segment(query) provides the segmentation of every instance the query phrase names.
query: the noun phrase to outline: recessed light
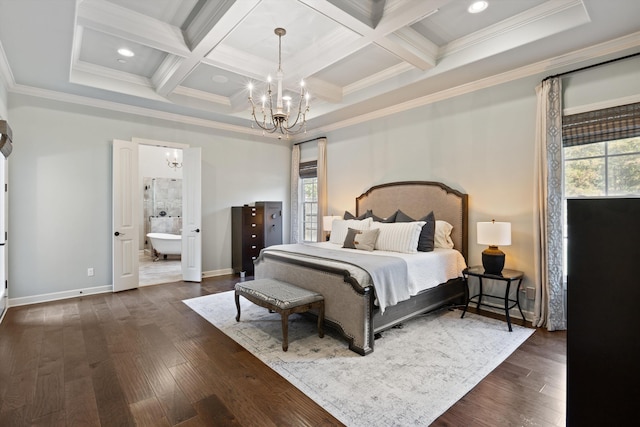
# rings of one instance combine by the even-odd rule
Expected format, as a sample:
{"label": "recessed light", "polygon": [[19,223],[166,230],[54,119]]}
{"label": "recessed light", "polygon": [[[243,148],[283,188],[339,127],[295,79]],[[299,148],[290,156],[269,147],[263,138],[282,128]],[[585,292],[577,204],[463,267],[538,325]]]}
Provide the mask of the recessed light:
{"label": "recessed light", "polygon": [[132,57],[135,55],[134,52],[129,49],[125,48],[121,48],[117,50],[118,54],[125,57]]}
{"label": "recessed light", "polygon": [[475,2],[471,4],[468,8],[468,12],[473,14],[482,12],[483,11],[488,7],[488,2],[486,1],[475,1]]}
{"label": "recessed light", "polygon": [[228,77],[227,77],[223,75],[214,75],[210,78],[213,82],[223,84],[221,83],[226,83],[229,81]]}

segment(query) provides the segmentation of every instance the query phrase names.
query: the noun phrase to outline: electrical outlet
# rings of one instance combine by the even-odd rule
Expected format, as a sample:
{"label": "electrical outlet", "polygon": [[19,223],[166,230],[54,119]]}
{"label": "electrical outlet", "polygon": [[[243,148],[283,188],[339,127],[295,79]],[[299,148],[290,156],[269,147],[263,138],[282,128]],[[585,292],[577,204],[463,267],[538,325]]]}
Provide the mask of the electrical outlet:
{"label": "electrical outlet", "polygon": [[87,275],[90,276],[94,276],[94,268],[88,268],[87,271]]}
{"label": "electrical outlet", "polygon": [[531,300],[535,299],[535,288],[533,287],[527,287],[526,290],[526,297]]}

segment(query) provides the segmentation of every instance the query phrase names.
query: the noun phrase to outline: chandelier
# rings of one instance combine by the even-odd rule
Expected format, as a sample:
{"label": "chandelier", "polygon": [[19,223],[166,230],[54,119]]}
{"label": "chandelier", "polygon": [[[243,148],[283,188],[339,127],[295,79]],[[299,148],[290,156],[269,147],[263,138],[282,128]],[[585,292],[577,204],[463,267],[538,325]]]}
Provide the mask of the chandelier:
{"label": "chandelier", "polygon": [[173,158],[170,158],[170,154],[168,151],[166,154],[166,160],[169,167],[174,169],[174,171],[177,171],[177,169],[182,167],[182,162],[178,162],[178,151],[174,149],[174,153]]}
{"label": "chandelier", "polygon": [[[249,95],[248,99],[251,106],[251,116],[256,125],[263,130],[263,134],[279,132],[284,135],[296,134],[302,132],[306,132],[306,114],[309,110],[309,93],[306,91],[304,81],[301,79],[300,86],[299,99],[296,104],[292,104],[292,96],[283,96],[283,90],[282,85],[284,74],[281,67],[281,38],[286,34],[286,30],[282,28],[276,28],[274,31],[279,40],[278,67],[276,74],[276,80],[277,84],[275,104],[273,100],[272,83],[271,75],[267,77],[266,91],[261,98],[261,105],[257,106],[253,98],[253,85],[250,83],[248,87],[249,91]],[[256,112],[257,108],[259,112],[257,116]]]}

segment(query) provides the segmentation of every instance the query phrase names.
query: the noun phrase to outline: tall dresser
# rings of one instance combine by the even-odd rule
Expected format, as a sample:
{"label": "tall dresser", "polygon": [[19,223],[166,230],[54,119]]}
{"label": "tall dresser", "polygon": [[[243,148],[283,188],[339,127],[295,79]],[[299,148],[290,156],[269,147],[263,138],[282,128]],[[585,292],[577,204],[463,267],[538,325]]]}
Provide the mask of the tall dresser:
{"label": "tall dresser", "polygon": [[282,243],[282,202],[256,202],[254,206],[232,206],[232,267],[235,273],[244,273],[248,275],[253,275],[254,271],[253,263],[264,247]]}
{"label": "tall dresser", "polygon": [[638,330],[638,304],[640,297],[639,271],[637,267],[640,237],[640,198],[600,198],[596,199],[567,199],[568,250],[567,343],[567,426],[616,425],[632,425],[638,416],[638,385],[640,381],[640,334]]}

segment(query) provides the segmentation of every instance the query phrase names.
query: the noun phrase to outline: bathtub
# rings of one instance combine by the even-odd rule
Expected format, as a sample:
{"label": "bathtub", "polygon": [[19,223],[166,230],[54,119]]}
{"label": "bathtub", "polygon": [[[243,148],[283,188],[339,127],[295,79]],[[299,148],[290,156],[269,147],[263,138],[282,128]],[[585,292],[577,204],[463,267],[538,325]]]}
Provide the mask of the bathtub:
{"label": "bathtub", "polygon": [[150,239],[152,247],[158,256],[161,254],[165,256],[168,255],[181,255],[181,236],[172,234],[164,233],[148,233],[147,236]]}

